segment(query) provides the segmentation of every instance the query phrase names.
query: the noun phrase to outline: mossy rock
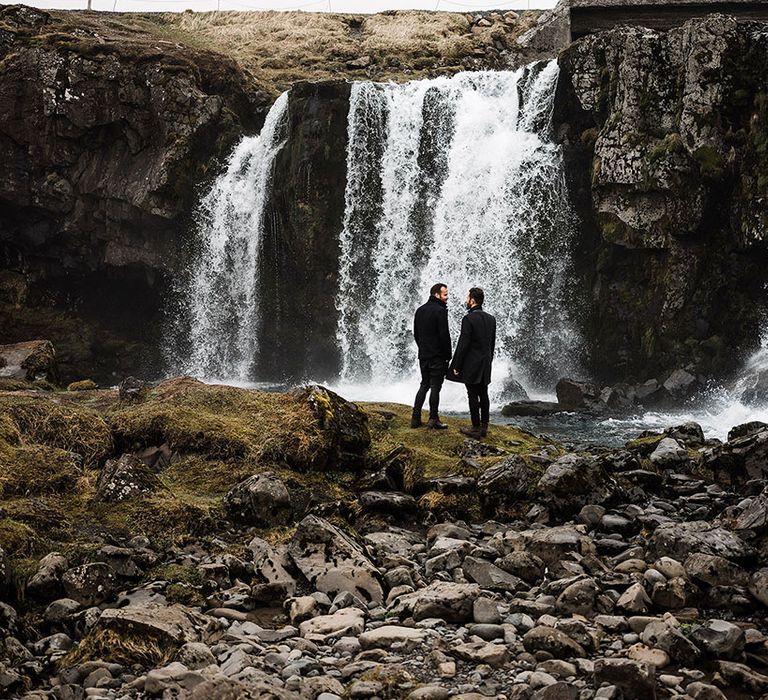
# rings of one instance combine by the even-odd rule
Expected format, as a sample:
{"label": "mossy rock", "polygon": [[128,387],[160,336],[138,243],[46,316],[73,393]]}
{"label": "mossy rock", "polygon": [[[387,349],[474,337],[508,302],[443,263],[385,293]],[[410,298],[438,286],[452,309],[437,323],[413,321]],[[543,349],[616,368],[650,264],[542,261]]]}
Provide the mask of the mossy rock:
{"label": "mossy rock", "polygon": [[359,427],[365,423],[365,416],[351,404],[325,390],[280,394],[220,385],[206,385],[190,378],[167,380],[151,390],[145,400],[135,405],[117,407],[108,417],[119,447],[126,452],[166,443],[175,451],[200,455],[210,459],[247,459],[253,463],[264,462],[281,463],[298,470],[321,469],[362,461],[367,444],[362,431],[350,427],[355,416]]}
{"label": "mossy rock", "polygon": [[70,392],[84,391],[88,391],[98,389],[98,385],[93,380],[89,379],[84,380],[76,381],[69,384],[65,389]]}

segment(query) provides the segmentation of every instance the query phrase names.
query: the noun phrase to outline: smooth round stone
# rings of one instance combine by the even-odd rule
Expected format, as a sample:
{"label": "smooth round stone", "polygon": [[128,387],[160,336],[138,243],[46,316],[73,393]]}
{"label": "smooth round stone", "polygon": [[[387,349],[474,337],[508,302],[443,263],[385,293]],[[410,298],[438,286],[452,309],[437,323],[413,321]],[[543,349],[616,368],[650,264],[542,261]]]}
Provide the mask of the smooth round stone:
{"label": "smooth round stone", "polygon": [[492,641],[495,639],[499,639],[504,638],[505,634],[504,628],[500,625],[496,624],[475,624],[470,627],[469,632],[485,641]]}

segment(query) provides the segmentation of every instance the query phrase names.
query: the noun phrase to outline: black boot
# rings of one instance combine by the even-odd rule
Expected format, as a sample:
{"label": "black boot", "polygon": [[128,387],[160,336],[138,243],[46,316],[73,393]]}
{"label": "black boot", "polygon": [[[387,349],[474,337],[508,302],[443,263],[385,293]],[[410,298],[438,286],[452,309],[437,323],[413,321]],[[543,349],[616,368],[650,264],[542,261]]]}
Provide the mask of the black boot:
{"label": "black boot", "polygon": [[435,419],[434,418],[430,418],[427,423],[427,429],[446,429],[450,426],[441,422],[440,422],[439,418]]}
{"label": "black boot", "polygon": [[481,437],[485,438],[486,436],[487,438],[488,430],[488,423],[481,423],[480,431]]}
{"label": "black boot", "polygon": [[417,428],[422,427],[421,410],[414,409],[412,415],[410,426],[412,428]]}

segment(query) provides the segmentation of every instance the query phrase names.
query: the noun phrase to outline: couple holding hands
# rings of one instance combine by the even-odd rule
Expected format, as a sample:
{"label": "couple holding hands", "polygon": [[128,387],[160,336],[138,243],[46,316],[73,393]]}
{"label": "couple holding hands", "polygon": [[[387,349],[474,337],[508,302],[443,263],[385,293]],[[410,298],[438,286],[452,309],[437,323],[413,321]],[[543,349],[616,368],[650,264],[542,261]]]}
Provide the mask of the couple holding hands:
{"label": "couple holding hands", "polygon": [[429,300],[417,309],[414,319],[414,336],[417,344],[421,375],[421,382],[415,399],[411,422],[411,428],[422,427],[422,408],[429,392],[429,419],[425,427],[432,429],[445,429],[449,427],[439,420],[439,396],[445,378],[465,384],[468,397],[472,428],[460,428],[460,432],[475,439],[487,436],[490,405],[488,393],[495,345],[496,321],[493,316],[483,311],[484,293],[480,287],[474,287],[469,290],[466,302],[467,313],[463,319],[456,350],[452,353],[447,309],[448,286],[438,282],[430,290]]}

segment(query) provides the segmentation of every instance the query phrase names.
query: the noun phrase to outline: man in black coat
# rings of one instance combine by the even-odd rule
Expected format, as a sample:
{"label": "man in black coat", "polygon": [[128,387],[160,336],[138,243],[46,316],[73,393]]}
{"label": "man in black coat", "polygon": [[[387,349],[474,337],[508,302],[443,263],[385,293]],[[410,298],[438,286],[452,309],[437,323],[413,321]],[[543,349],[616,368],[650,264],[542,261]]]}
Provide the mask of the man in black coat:
{"label": "man in black coat", "polygon": [[487,436],[490,404],[488,393],[488,386],[491,380],[491,370],[495,347],[496,321],[493,316],[483,311],[484,293],[480,287],[473,287],[469,291],[466,303],[468,311],[462,321],[461,331],[451,366],[451,379],[464,383],[467,390],[472,428],[460,428],[462,433],[476,439]]}
{"label": "man in black coat", "polygon": [[439,283],[431,287],[429,300],[417,309],[414,318],[414,335],[418,348],[418,356],[421,373],[421,383],[415,399],[411,422],[412,429],[422,426],[421,412],[428,391],[430,392],[428,429],[444,429],[449,427],[439,420],[439,396],[448,368],[448,363],[451,357],[451,342],[448,321],[447,303],[448,289],[445,284]]}

